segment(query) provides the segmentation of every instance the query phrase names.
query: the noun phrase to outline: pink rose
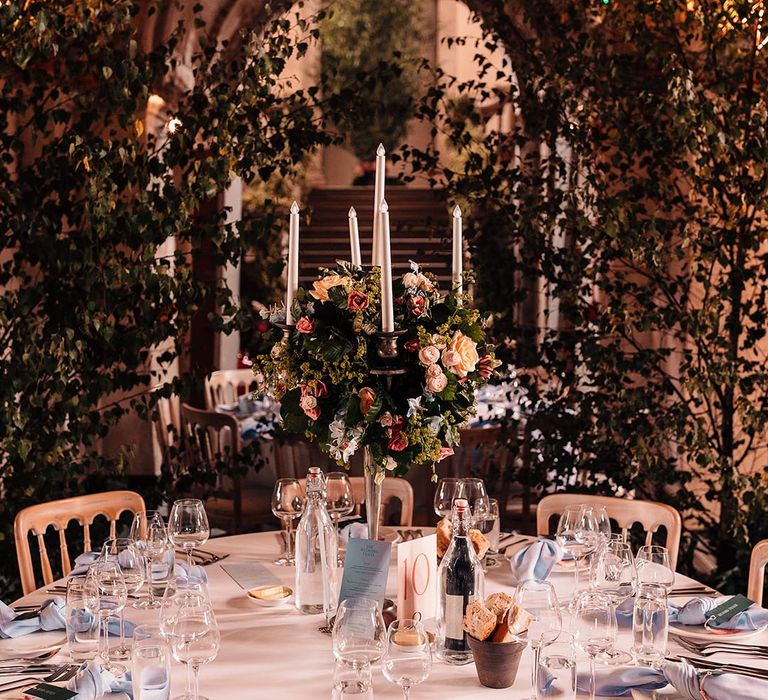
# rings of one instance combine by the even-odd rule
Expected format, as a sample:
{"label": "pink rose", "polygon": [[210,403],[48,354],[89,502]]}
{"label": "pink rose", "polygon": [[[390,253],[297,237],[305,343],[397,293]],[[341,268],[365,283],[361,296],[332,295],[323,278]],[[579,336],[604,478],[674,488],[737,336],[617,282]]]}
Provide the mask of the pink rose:
{"label": "pink rose", "polygon": [[448,457],[454,455],[454,450],[450,447],[442,446],[440,450],[437,460],[439,462]]}
{"label": "pink rose", "polygon": [[407,436],[404,431],[400,430],[394,433],[388,443],[388,448],[389,450],[398,452],[402,451],[406,448],[408,444],[408,440]]}
{"label": "pink rose", "polygon": [[442,371],[439,375],[427,378],[426,385],[427,391],[434,394],[442,392],[446,388],[448,381],[446,375]]}
{"label": "pink rose", "polygon": [[419,347],[419,343],[417,339],[412,339],[404,343],[404,349],[409,352],[413,352],[417,351]]}
{"label": "pink rose", "polygon": [[492,375],[494,371],[491,360],[490,356],[486,355],[480,359],[478,365],[478,370],[483,378],[488,379]]}
{"label": "pink rose", "polygon": [[460,358],[457,352],[451,349],[446,349],[442,354],[442,361],[443,365],[450,368],[460,363]]}
{"label": "pink rose", "polygon": [[425,306],[425,299],[420,296],[412,296],[409,300],[409,306],[411,307],[413,315],[419,316],[423,313]]}
{"label": "pink rose", "polygon": [[348,308],[353,311],[360,311],[366,309],[369,305],[369,299],[367,295],[359,291],[351,290],[348,295]]}
{"label": "pink rose", "polygon": [[306,317],[302,316],[298,321],[295,326],[296,330],[301,333],[308,334],[312,333],[314,329],[314,322],[310,319]]}
{"label": "pink rose", "polygon": [[436,333],[432,335],[432,342],[435,347],[442,351],[446,348],[446,342],[443,337],[439,334]]}
{"label": "pink rose", "polygon": [[313,389],[313,393],[316,397],[320,398],[324,397],[328,395],[328,390],[326,384],[320,380],[314,380],[312,383]]}
{"label": "pink rose", "polygon": [[426,373],[426,377],[435,377],[440,375],[443,373],[439,365],[435,364],[427,366]]}
{"label": "pink rose", "polygon": [[394,423],[394,419],[391,413],[387,411],[381,414],[379,418],[379,422],[381,426],[386,427],[391,427]]}
{"label": "pink rose", "polygon": [[304,410],[311,410],[317,407],[318,403],[316,397],[310,395],[306,395],[301,398],[299,403],[300,407]]}
{"label": "pink rose", "polygon": [[440,351],[434,346],[430,345],[421,349],[419,353],[419,359],[422,364],[427,365],[431,365],[435,363],[439,360],[440,356]]}
{"label": "pink rose", "polygon": [[321,413],[320,407],[319,406],[313,409],[304,411],[305,415],[312,420],[317,420]]}

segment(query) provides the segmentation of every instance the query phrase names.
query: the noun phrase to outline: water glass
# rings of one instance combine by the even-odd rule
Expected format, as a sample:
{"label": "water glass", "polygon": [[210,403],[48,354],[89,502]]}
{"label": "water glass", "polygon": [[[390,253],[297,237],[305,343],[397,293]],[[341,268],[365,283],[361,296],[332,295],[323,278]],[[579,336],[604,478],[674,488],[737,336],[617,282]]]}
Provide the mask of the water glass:
{"label": "water glass", "polygon": [[86,606],[85,594],[85,576],[76,576],[70,578],[67,583],[65,618],[66,634],[69,654],[74,663],[82,663],[95,657],[98,650],[99,638],[99,621],[98,616],[91,613]]}
{"label": "water glass", "polygon": [[[109,538],[102,547],[101,558],[105,561],[117,563],[120,568],[128,596],[135,595],[143,585],[146,567],[145,559],[140,553],[135,541],[130,538]],[[125,660],[131,657],[131,649],[127,644],[125,638],[125,618],[123,609],[120,613],[120,637],[118,646],[110,650],[110,657],[117,660]]]}
{"label": "water glass", "polygon": [[168,529],[169,539],[174,546],[183,549],[187,554],[187,564],[190,569],[193,565],[192,552],[196,547],[200,547],[208,541],[210,534],[210,529],[204,505],[200,499],[180,499],[174,502],[169,516]]}
{"label": "water glass", "polygon": [[170,696],[170,652],[166,639],[162,634],[159,627],[155,625],[142,625],[135,628],[132,649],[132,684],[134,700],[167,700]]}
{"label": "water glass", "polygon": [[84,588],[84,597],[87,610],[93,614],[98,616],[101,622],[99,657],[105,669],[116,676],[122,675],[126,670],[124,666],[112,662],[109,656],[108,632],[110,618],[122,612],[127,600],[127,592],[121,569],[116,562],[110,562],[99,560],[91,565],[86,576]]}
{"label": "water glass", "polygon": [[382,660],[382,672],[386,679],[402,687],[404,700],[408,700],[410,688],[425,681],[429,675],[432,665],[431,649],[428,636],[423,626],[419,621],[410,619],[392,621],[388,629],[386,646]]}
{"label": "water glass", "polygon": [[[159,598],[163,595],[166,585],[172,574],[172,567],[175,558],[169,541],[166,527],[162,516],[158,511],[150,511],[136,513],[131,527],[130,536],[143,556],[146,564],[145,578],[148,594],[148,600],[138,600],[133,606],[139,608],[156,608],[160,606]],[[171,571],[168,570],[168,557],[170,559]]]}
{"label": "water glass", "polygon": [[326,475],[326,503],[328,512],[331,517],[338,534],[339,523],[339,519],[344,516],[351,514],[355,507],[355,501],[350,480],[347,474],[343,472],[331,472]]}
{"label": "water glass", "polygon": [[652,583],[664,586],[666,594],[670,592],[674,584],[675,576],[674,570],[671,565],[668,551],[665,547],[657,545],[644,545],[637,551],[636,562],[639,583]]}
{"label": "water glass", "polygon": [[640,664],[650,665],[664,659],[666,654],[669,622],[666,588],[659,584],[639,583],[633,610],[633,650],[635,657]]}
{"label": "water glass", "polygon": [[575,639],[577,644],[589,657],[590,700],[595,700],[595,660],[598,655],[604,654],[611,647],[612,639],[612,631],[610,607],[607,598],[598,592],[586,592],[579,597],[575,609]]}
{"label": "water glass", "polygon": [[487,498],[483,499],[479,499],[476,504],[475,527],[488,538],[490,545],[483,563],[486,568],[493,568],[499,565],[499,562],[494,555],[498,555],[498,547],[500,531],[500,521],[498,500],[494,498]]}
{"label": "water glass", "polygon": [[332,700],[374,700],[370,663],[354,668],[343,662],[337,661],[335,665],[332,695]]}
{"label": "water glass", "polygon": [[561,632],[556,639],[542,646],[539,652],[538,663],[536,671],[536,700],[548,700],[553,697],[562,700],[575,700],[576,694],[576,653],[574,636],[565,632]]}
{"label": "water glass", "polygon": [[578,597],[579,583],[580,561],[596,550],[601,540],[599,526],[592,507],[584,505],[567,506],[559,518],[556,534],[556,538],[566,553],[570,554],[574,561],[574,593],[573,602],[575,606]]}
{"label": "water glass", "polygon": [[295,566],[294,547],[294,523],[301,515],[304,508],[305,496],[299,480],[294,478],[281,478],[276,481],[273,491],[271,502],[271,508],[274,515],[286,524],[286,546],[280,556],[273,563],[279,566]]}
{"label": "water glass", "polygon": [[381,612],[376,601],[365,598],[348,598],[341,602],[338,608],[332,632],[333,652],[337,660],[355,667],[379,661],[384,651],[386,638],[386,630]]}

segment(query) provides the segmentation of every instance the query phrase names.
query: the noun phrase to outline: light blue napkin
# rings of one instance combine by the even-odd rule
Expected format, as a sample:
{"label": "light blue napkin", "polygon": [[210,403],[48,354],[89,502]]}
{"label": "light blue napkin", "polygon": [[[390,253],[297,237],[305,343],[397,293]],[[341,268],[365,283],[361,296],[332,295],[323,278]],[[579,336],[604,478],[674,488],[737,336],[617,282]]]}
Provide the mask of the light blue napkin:
{"label": "light blue napkin", "polygon": [[89,552],[85,552],[77,557],[74,562],[74,566],[69,575],[67,576],[81,576],[86,574],[89,567],[100,557],[100,552],[91,551]]}
{"label": "light blue napkin", "polygon": [[270,432],[273,428],[272,423],[257,419],[250,417],[243,420],[240,424],[240,431],[241,439],[246,440],[252,440],[257,438],[266,433]]}
{"label": "light blue napkin", "polygon": [[194,565],[190,567],[184,562],[176,561],[174,569],[174,573],[176,578],[177,586],[182,586],[186,583],[196,584],[201,583],[206,584],[208,580],[207,575],[203,567],[198,565]]}
{"label": "light blue napkin", "polygon": [[[699,688],[703,686],[709,700],[754,700],[765,696],[768,691],[768,680],[749,678],[730,673],[708,675],[683,662],[666,662],[658,669],[643,667],[598,667],[595,678],[596,686],[596,695],[610,697],[625,697],[631,695],[632,689],[647,691],[655,690],[671,684],[677,692],[691,700],[703,700]],[[589,675],[579,673],[577,680],[577,688],[582,692],[587,692],[589,687]]]}
{"label": "light blue napkin", "polygon": [[[83,667],[78,674],[68,685],[69,689],[78,693],[73,700],[94,700],[98,698],[121,697],[121,693],[133,698],[131,673],[129,673],[118,678],[97,663],[92,661]],[[161,669],[151,667],[143,669],[142,678],[142,700],[168,700],[170,693],[170,680],[167,674]]]}
{"label": "light blue napkin", "polygon": [[351,538],[364,539],[368,537],[368,527],[366,523],[358,522],[352,522],[341,529],[339,534],[342,542],[346,543]]}
{"label": "light blue napkin", "polygon": [[65,601],[61,596],[45,601],[41,606],[41,612],[38,616],[16,621],[18,613],[4,603],[0,602],[0,638],[5,639],[15,638],[41,630],[48,631],[61,629],[65,628],[64,609]]}
{"label": "light blue napkin", "polygon": [[563,550],[560,544],[552,540],[540,539],[517,552],[510,561],[513,583],[517,585],[527,580],[547,580],[553,568],[563,557]]}
{"label": "light blue napkin", "polygon": [[[703,625],[707,619],[709,611],[725,603],[727,599],[693,598],[681,606],[669,602],[668,609],[669,621],[685,625]],[[751,607],[720,624],[710,623],[710,627],[722,629],[743,630],[756,630],[768,625],[768,610],[753,604]],[[629,598],[617,608],[617,620],[620,627],[628,627],[632,625],[632,615],[634,603],[634,598]]]}

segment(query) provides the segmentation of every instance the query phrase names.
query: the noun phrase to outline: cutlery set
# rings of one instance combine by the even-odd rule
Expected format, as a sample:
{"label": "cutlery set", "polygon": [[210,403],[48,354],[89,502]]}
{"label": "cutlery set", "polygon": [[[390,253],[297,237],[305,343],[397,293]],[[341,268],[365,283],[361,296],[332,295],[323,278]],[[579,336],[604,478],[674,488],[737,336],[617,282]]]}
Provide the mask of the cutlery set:
{"label": "cutlery set", "polygon": [[675,661],[685,661],[698,670],[711,671],[717,671],[727,673],[732,673],[753,678],[768,679],[768,669],[738,665],[738,664],[727,663],[682,655],[675,657],[668,657],[668,660]]}
{"label": "cutlery set", "polygon": [[64,682],[69,680],[75,676],[80,668],[80,664],[64,664],[55,666],[45,665],[33,666],[20,670],[15,670],[6,674],[2,670],[3,675],[24,675],[29,677],[23,678],[18,678],[0,684],[0,693],[4,693],[12,690],[17,690],[35,685],[41,682],[51,683],[54,682]]}
{"label": "cutlery set", "polygon": [[[205,566],[218,562],[225,559],[230,556],[229,554],[219,555],[209,551],[197,548],[192,551],[192,557],[196,565]],[[177,554],[182,554],[186,557],[187,552],[183,550],[176,550]]]}
{"label": "cutlery set", "polygon": [[677,588],[673,588],[670,592],[670,596],[692,596],[715,597],[719,597],[721,594],[716,590],[710,587],[702,585],[692,585],[690,586],[682,586]]}
{"label": "cutlery set", "polygon": [[742,644],[726,642],[715,642],[717,641],[703,643],[677,637],[674,641],[688,651],[699,656],[705,657],[720,653],[725,653],[737,655],[744,655],[768,660],[768,646]]}

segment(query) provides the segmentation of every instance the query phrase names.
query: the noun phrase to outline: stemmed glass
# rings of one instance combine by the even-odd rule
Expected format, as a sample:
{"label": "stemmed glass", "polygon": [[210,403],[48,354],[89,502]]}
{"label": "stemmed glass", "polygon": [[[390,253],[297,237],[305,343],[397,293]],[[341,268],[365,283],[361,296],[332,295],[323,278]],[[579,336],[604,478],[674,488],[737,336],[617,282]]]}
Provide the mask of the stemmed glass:
{"label": "stemmed glass", "polygon": [[584,506],[592,509],[594,518],[597,525],[597,529],[600,539],[600,546],[610,541],[612,536],[612,530],[610,520],[605,506],[596,505]]}
{"label": "stemmed glass", "polygon": [[[103,561],[115,563],[119,566],[128,596],[136,594],[143,584],[145,575],[145,560],[141,555],[134,540],[130,538],[109,538],[102,547],[101,557]],[[125,635],[125,616],[123,607],[119,615],[120,637],[119,645],[109,653],[112,659],[125,660],[131,657],[131,648],[126,644]]]}
{"label": "stemmed glass", "polygon": [[168,530],[169,538],[173,545],[184,549],[187,554],[187,564],[190,569],[193,565],[192,551],[206,543],[210,535],[210,529],[203,502],[199,499],[181,499],[174,502],[169,517]]}
{"label": "stemmed glass", "polygon": [[388,628],[386,645],[382,660],[382,667],[383,675],[390,681],[402,687],[404,700],[408,700],[411,687],[419,684],[426,680],[431,670],[432,660],[429,638],[421,622],[411,619],[394,620]]}
{"label": "stemmed glass", "polygon": [[489,497],[484,483],[482,479],[473,477],[459,479],[453,498],[465,498],[469,503],[473,519],[473,527],[476,527],[476,522],[482,515],[483,509],[487,507]]}
{"label": "stemmed glass", "polygon": [[560,517],[556,533],[556,539],[565,551],[574,558],[574,603],[578,597],[580,565],[580,561],[595,550],[599,542],[600,537],[597,522],[594,516],[594,512],[591,507],[582,505],[566,507]]}
{"label": "stemmed glass", "polygon": [[498,560],[494,555],[498,554],[498,546],[500,530],[500,521],[498,500],[494,498],[481,498],[476,502],[474,519],[476,528],[488,538],[490,545],[486,556],[483,563],[484,567],[489,568],[493,568],[500,565]]}
{"label": "stemmed glass", "polygon": [[532,580],[525,581],[519,585],[514,594],[514,601],[531,615],[532,619],[526,632],[521,635],[513,635],[517,640],[530,646],[532,654],[532,690],[536,693],[537,681],[536,673],[538,666],[540,650],[545,645],[554,641],[562,630],[562,620],[559,603],[554,587],[548,581]]}
{"label": "stemmed glass", "polygon": [[610,608],[611,638],[611,644],[605,655],[604,661],[609,664],[614,665],[627,663],[631,661],[631,654],[615,649],[615,644],[618,628],[616,617],[616,609],[624,601],[635,593],[637,582],[637,572],[633,555],[630,547],[627,543],[614,540],[610,540],[596,553],[592,569],[592,586],[595,591],[605,596]]}
{"label": "stemmed glass", "polygon": [[338,524],[341,517],[351,514],[355,506],[355,501],[351,483],[347,474],[343,472],[331,472],[326,475],[326,499],[327,509],[338,532]]}
{"label": "stemmed glass", "polygon": [[590,684],[589,688],[590,700],[595,700],[596,691],[595,684],[595,660],[598,655],[605,654],[611,646],[611,615],[609,603],[606,597],[596,592],[586,592],[579,598],[575,610],[575,635],[576,643],[589,656],[590,676]]}
{"label": "stemmed glass", "polygon": [[636,564],[639,583],[652,583],[664,586],[668,596],[674,584],[675,574],[671,565],[668,551],[665,547],[657,545],[643,545],[638,551],[636,558]]}
{"label": "stemmed glass", "polygon": [[439,479],[433,502],[434,511],[439,518],[450,518],[457,485],[460,479],[451,477]]}
{"label": "stemmed glass", "polygon": [[212,607],[207,604],[202,604],[199,598],[195,597],[187,599],[178,606],[176,617],[172,625],[170,633],[170,639],[173,655],[176,660],[192,668],[193,674],[192,692],[188,700],[208,700],[199,694],[199,669],[201,665],[212,662],[218,654],[220,643],[220,631]]}
{"label": "stemmed glass", "polygon": [[139,608],[156,608],[160,606],[160,602],[156,599],[153,572],[153,563],[160,568],[172,568],[173,556],[168,557],[169,542],[168,533],[162,515],[157,511],[151,511],[141,512],[136,512],[130,531],[130,536],[136,543],[137,548],[144,556],[146,568],[145,578],[147,583],[148,600],[137,601],[133,606]]}
{"label": "stemmed glass", "polygon": [[294,521],[300,518],[304,508],[305,496],[299,480],[294,478],[281,478],[276,481],[273,491],[271,506],[273,514],[286,524],[285,547],[279,558],[272,562],[279,566],[295,566],[294,527]]}
{"label": "stemmed glass", "polygon": [[121,569],[116,562],[98,560],[89,567],[85,581],[83,594],[86,607],[90,613],[98,616],[101,624],[101,633],[99,639],[99,657],[105,669],[116,676],[122,675],[126,670],[124,666],[114,663],[109,659],[108,638],[110,617],[120,613],[123,609],[127,600],[127,592]]}
{"label": "stemmed glass", "polygon": [[381,612],[376,601],[366,598],[346,598],[338,607],[332,633],[333,652],[336,659],[361,672],[380,659],[385,651],[386,630]]}

